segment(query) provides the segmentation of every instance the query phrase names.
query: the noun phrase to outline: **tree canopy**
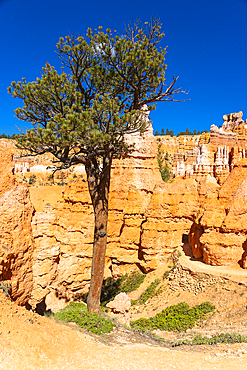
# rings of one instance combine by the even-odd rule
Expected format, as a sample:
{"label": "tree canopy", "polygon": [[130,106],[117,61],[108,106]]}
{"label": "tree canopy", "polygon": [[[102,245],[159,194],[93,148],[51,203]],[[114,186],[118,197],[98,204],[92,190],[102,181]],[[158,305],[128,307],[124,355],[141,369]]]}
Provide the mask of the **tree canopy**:
{"label": "tree canopy", "polygon": [[16,134],[8,135],[10,134],[7,135],[4,133],[0,135],[0,138],[13,139],[17,138],[16,137]]}
{"label": "tree canopy", "polygon": [[[194,129],[193,132],[191,131],[187,128],[186,131],[178,132],[176,136],[181,136],[192,135],[190,136],[197,135],[201,135],[203,133],[207,133],[207,130],[201,131]],[[173,137],[174,135],[174,131],[172,130],[166,129],[166,134],[163,127],[161,130],[161,132],[157,131],[155,131],[155,136],[166,136],[168,135]]]}
{"label": "tree canopy", "polygon": [[160,20],[153,20],[142,27],[137,21],[133,26],[128,25],[121,36],[108,28],[104,33],[101,26],[93,31],[89,28],[85,36],[68,36],[60,39],[57,45],[57,53],[61,59],[62,68],[60,74],[48,62],[43,69],[43,74],[33,82],[27,82],[23,77],[21,81],[11,83],[9,90],[13,97],[23,99],[24,107],[15,109],[16,115],[20,120],[31,122],[33,126],[17,138],[18,147],[27,150],[32,155],[42,154],[46,152],[52,153],[56,159],[55,164],[58,169],[67,168],[80,163],[85,165],[89,190],[95,214],[94,246],[90,289],[88,307],[91,312],[100,312],[99,299],[104,269],[104,259],[107,235],[108,200],[111,164],[113,158],[131,150],[124,140],[126,134],[145,131],[148,122],[142,118],[146,111],[155,109],[155,103],[163,101],[178,101],[175,96],[182,92],[181,88],[174,88],[178,77],[174,77],[170,84],[166,84],[165,75],[166,67],[165,60],[166,48],[159,47],[164,35],[161,31]]}
{"label": "tree canopy", "polygon": [[60,74],[51,66],[47,63],[43,70],[42,76],[33,82],[28,82],[23,78],[18,82],[12,82],[9,92],[15,97],[21,98],[24,102],[23,108],[16,109],[16,116],[21,120],[31,122],[34,126],[18,139],[19,146],[29,150],[31,154],[41,154],[49,151],[59,160],[63,167],[86,162],[91,155],[101,156],[106,147],[114,154],[119,154],[127,149],[123,141],[124,134],[144,130],[144,123],[138,119],[138,113],[144,105],[148,105],[149,110],[156,108],[151,104],[161,101],[177,100],[173,97],[183,90],[173,87],[178,78],[174,77],[170,84],[166,86],[165,77],[166,66],[165,61],[166,48],[157,48],[164,36],[160,30],[162,26],[157,19],[150,24],[146,24],[144,28],[140,28],[137,22],[133,27],[127,26],[125,32],[121,37],[109,29],[103,32],[101,27],[93,31],[89,28],[85,37],[68,36],[60,39],[57,45],[57,52],[61,59],[63,68]]}

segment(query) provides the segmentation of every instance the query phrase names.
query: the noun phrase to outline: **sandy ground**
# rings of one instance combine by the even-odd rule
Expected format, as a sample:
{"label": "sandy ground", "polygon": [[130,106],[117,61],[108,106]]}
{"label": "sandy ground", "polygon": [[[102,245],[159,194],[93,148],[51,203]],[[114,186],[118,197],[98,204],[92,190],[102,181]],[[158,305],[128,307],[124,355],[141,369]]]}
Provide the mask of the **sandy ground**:
{"label": "sandy ground", "polygon": [[[78,330],[75,324],[68,326],[58,323],[51,319],[26,310],[24,307],[19,307],[0,291],[0,369],[9,370],[68,370],[95,370],[99,369],[130,370],[135,369],[139,370],[160,369],[201,370],[217,369],[232,370],[247,370],[247,344],[236,344],[209,346],[186,346],[173,348],[164,346],[146,337],[132,332],[124,327],[119,327],[112,333],[101,338],[89,335]],[[240,290],[236,290],[237,285],[233,282],[229,282],[227,290],[217,291],[218,299],[221,303],[224,296],[227,306],[217,313],[218,321],[213,317],[208,320],[204,327],[200,327],[186,333],[187,337],[193,336],[198,332],[204,334],[213,332],[217,333],[229,331],[241,332],[247,334],[246,324],[247,318],[242,311],[237,315],[227,316],[229,303],[235,293],[233,308],[246,307],[246,298],[242,293],[242,289],[246,290],[246,286],[239,286]],[[152,309],[154,305],[162,306],[166,297],[161,295],[155,298],[149,305],[144,307],[141,316],[152,314]],[[189,292],[170,292],[170,303],[192,298],[188,296]],[[195,296],[193,304],[201,300],[205,301],[206,295],[209,299],[215,293],[212,289],[203,293],[204,297]],[[158,334],[167,339],[179,340],[179,335],[164,332]],[[169,294],[169,289],[165,289],[163,294]],[[133,309],[132,315],[140,315]]]}
{"label": "sandy ground", "polygon": [[[151,369],[164,370],[172,369],[189,370],[210,370],[214,369],[235,370],[247,370],[247,344],[228,344],[213,346],[198,346],[190,347],[186,346],[173,348],[164,346],[121,327],[110,335],[100,338],[78,331],[75,325],[66,326],[50,319],[28,311],[23,307],[19,307],[8,299],[0,289],[0,370],[90,370],[112,370],[147,370]],[[208,335],[219,334],[223,332],[235,332],[247,335],[247,272],[240,269],[230,272],[221,268],[214,268],[195,262],[193,268],[217,276],[229,276],[229,282],[206,288],[203,292],[197,295],[191,292],[181,290],[170,291],[165,281],[160,294],[152,299],[147,305],[133,307],[131,314],[132,320],[142,317],[150,317],[170,305],[184,301],[192,305],[207,301],[212,302],[216,307],[216,313],[207,320],[204,325],[179,335],[174,333],[158,332],[164,339],[174,341],[185,338],[191,339],[196,334]],[[63,187],[56,187],[56,195],[44,186],[42,191],[46,196],[34,188],[30,189],[32,198],[38,211],[41,211],[47,201],[52,205],[61,198]],[[136,299],[143,289],[156,277],[161,277],[164,271],[162,270],[150,275],[138,292],[133,293],[132,298]],[[192,266],[190,259],[183,256],[183,264]]]}
{"label": "sandy ground", "polygon": [[235,370],[246,369],[247,363],[247,344],[225,345],[193,352],[180,349],[174,350],[149,344],[117,344],[109,345],[100,342],[96,339],[75,329],[57,323],[52,319],[41,317],[36,314],[31,313],[7,300],[1,294],[0,337],[0,369],[9,370],[29,370],[33,369],[52,370],[73,369],[82,370],[111,369],[126,370],[139,369],[143,370],[154,369],[171,369],[198,370],[227,369]]}

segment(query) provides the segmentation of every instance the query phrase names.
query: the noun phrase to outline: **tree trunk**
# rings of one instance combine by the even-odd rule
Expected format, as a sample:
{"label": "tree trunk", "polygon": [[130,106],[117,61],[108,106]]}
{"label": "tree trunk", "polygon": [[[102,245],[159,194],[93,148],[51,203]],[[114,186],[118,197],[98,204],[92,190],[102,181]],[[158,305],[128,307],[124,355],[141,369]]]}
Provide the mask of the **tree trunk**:
{"label": "tree trunk", "polygon": [[85,166],[86,170],[89,190],[94,210],[95,220],[94,235],[93,254],[91,272],[91,277],[89,294],[87,300],[88,312],[100,314],[101,313],[100,304],[100,298],[104,274],[105,257],[107,241],[107,239],[108,204],[110,181],[110,173],[111,169],[112,155],[108,154],[103,160],[103,169],[99,172],[99,166],[96,160],[92,160]]}

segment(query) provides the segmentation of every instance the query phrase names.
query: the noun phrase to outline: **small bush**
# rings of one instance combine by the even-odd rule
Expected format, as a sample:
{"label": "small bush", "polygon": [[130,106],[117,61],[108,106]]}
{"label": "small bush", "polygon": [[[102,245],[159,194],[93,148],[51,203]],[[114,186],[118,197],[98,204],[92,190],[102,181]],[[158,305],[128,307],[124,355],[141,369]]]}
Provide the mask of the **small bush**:
{"label": "small bush", "polygon": [[10,292],[12,288],[12,287],[3,281],[1,281],[0,284],[0,290],[1,288],[3,292],[6,297],[10,297]]}
{"label": "small bush", "polygon": [[101,303],[105,304],[107,303],[115,297],[120,291],[121,282],[121,278],[115,279],[113,277],[109,277],[103,281],[101,295],[100,299]]}
{"label": "small bush", "polygon": [[216,308],[209,302],[205,302],[199,305],[190,308],[188,304],[184,302],[179,303],[179,304],[168,307],[161,312],[157,314],[153,317],[148,319],[141,319],[131,322],[130,324],[132,328],[143,331],[148,330],[152,330],[157,329],[164,330],[181,332],[193,327],[199,320],[206,320],[206,314],[213,311]]}
{"label": "small bush", "polygon": [[[167,277],[168,279],[169,273],[170,275],[171,270],[169,270],[165,271],[165,273],[163,275],[163,279],[164,281]],[[169,266],[168,265],[168,267],[169,267]]]}
{"label": "small bush", "polygon": [[182,345],[206,345],[204,344],[210,345],[214,345],[220,343],[247,343],[247,337],[239,334],[233,333],[221,333],[221,334],[217,336],[213,336],[212,338],[204,337],[200,335],[195,336],[191,341],[187,339],[185,340],[181,340],[177,342],[172,345],[174,347]]}
{"label": "small bush", "polygon": [[71,302],[70,304],[60,311],[54,315],[54,318],[60,321],[65,322],[74,322],[80,326],[80,327],[92,332],[96,334],[100,334],[107,333],[111,332],[113,328],[113,325],[111,321],[103,317],[96,314],[89,313],[84,303]]}
{"label": "small bush", "polygon": [[37,180],[37,178],[35,174],[34,174],[32,175],[31,175],[29,179],[29,183],[30,185],[34,184]]}
{"label": "small bush", "polygon": [[135,271],[129,275],[126,275],[122,276],[121,281],[120,288],[121,292],[131,292],[137,289],[142,284],[144,280],[146,275]]}
{"label": "small bush", "polygon": [[140,298],[136,300],[132,300],[131,305],[132,303],[132,306],[136,304],[143,304],[150,298],[154,296],[156,292],[156,288],[159,284],[160,283],[160,279],[156,279],[155,281],[150,284],[150,285],[141,296]]}
{"label": "small bush", "polygon": [[[146,275],[135,271],[130,274],[123,275],[121,278],[116,279],[112,277],[107,278],[103,282],[101,294],[101,298],[100,299],[104,307],[107,303],[115,298],[115,296],[122,292],[126,292],[125,293],[133,291],[137,289],[141,284],[144,280]],[[81,298],[84,302],[86,302],[88,294],[89,293],[85,293]]]}
{"label": "small bush", "polygon": [[[166,182],[170,179],[171,176],[170,171],[168,164],[168,160],[169,158],[168,153],[164,158],[164,154],[162,150],[161,149],[161,144],[159,144],[158,147],[157,159],[160,173],[163,181]],[[164,162],[165,160],[165,165],[164,165],[163,161]]]}

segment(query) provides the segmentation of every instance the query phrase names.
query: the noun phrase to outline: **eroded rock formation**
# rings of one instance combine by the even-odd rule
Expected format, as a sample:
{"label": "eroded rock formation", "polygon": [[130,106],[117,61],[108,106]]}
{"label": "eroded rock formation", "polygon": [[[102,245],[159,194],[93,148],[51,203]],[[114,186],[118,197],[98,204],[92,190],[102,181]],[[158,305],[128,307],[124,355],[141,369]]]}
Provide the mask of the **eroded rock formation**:
{"label": "eroded rock formation", "polygon": [[246,267],[246,245],[247,233],[245,228],[247,217],[245,202],[247,191],[247,159],[243,159],[237,164],[236,164],[222,187],[218,188],[218,198],[214,197],[205,205],[204,210],[201,206],[201,213],[197,220],[203,229],[203,233],[200,238],[201,247],[204,261],[213,265],[232,265]]}
{"label": "eroded rock formation", "polygon": [[157,140],[161,143],[162,151],[169,152],[172,148],[173,154],[172,174],[176,177],[190,177],[201,183],[205,181],[207,175],[215,177],[218,183],[222,185],[235,165],[240,160],[247,157],[247,123],[242,120],[243,112],[238,112],[223,116],[223,124],[219,129],[216,125],[212,125],[210,129],[210,133],[204,133],[200,136],[182,136],[174,138],[168,137],[158,137]]}
{"label": "eroded rock formation", "polygon": [[[108,232],[108,242],[106,258],[105,276],[119,276],[137,267],[146,272],[156,269],[174,249],[185,243],[192,247],[193,256],[213,265],[238,266],[246,267],[246,257],[247,253],[246,242],[247,236],[244,227],[247,215],[245,204],[247,169],[247,159],[243,159],[233,169],[223,186],[219,185],[214,177],[208,175],[205,181],[200,184],[193,179],[177,180],[171,183],[164,183],[159,180],[155,168],[147,165],[146,172],[152,175],[148,180],[145,190],[145,177],[134,185],[134,171],[133,158],[125,159],[125,166],[120,162],[116,161],[113,169]],[[34,287],[31,302],[33,306],[45,297],[46,307],[55,311],[85,291],[89,287],[93,237],[93,213],[86,182],[82,182],[66,187],[63,200],[54,208],[46,207],[44,211],[36,214],[33,220],[33,230],[35,241],[35,248],[33,260]],[[130,183],[126,181],[126,169]],[[143,173],[146,167],[141,166]],[[158,178],[152,182],[156,174]]]}
{"label": "eroded rock formation", "polygon": [[[60,302],[69,300],[82,293],[88,288],[90,279],[93,240],[94,216],[86,181],[81,181],[73,185],[68,185],[65,189],[62,202],[58,203],[54,209],[48,207],[42,212],[37,212],[32,222],[35,241],[34,263],[33,267],[34,279],[34,287],[31,302],[33,306],[43,298],[47,296],[46,303],[49,309],[49,297],[59,297]],[[112,175],[109,204],[108,241],[105,268],[105,276],[118,276],[132,269],[143,261],[141,249],[142,225],[146,220],[145,212],[148,207],[152,195],[157,184],[162,182],[157,163],[157,145],[152,133],[152,126],[143,136],[135,135],[128,139],[136,142],[135,151],[129,155],[114,161],[112,168]],[[147,262],[143,268],[146,269]]]}
{"label": "eroded rock formation", "polygon": [[[205,262],[216,265],[227,264],[237,264],[243,257],[244,250],[242,245],[245,239],[245,234],[237,235],[232,231],[222,233],[222,225],[226,217],[226,211],[232,192],[237,190],[245,176],[245,167],[240,165],[233,170],[230,177],[230,186],[227,182],[221,188],[213,174],[207,174],[201,183],[192,178],[176,180],[170,183],[162,182],[157,164],[157,145],[150,129],[145,135],[133,138],[137,143],[135,152],[130,155],[114,161],[112,168],[112,176],[109,207],[108,240],[105,269],[105,276],[119,276],[137,267],[146,272],[156,269],[174,249],[189,241],[195,258],[203,258]],[[35,240],[35,248],[33,261],[34,286],[30,303],[34,306],[45,297],[46,306],[54,311],[60,308],[70,300],[86,291],[89,285],[92,253],[94,216],[86,181],[81,181],[76,184],[67,186],[64,191],[63,198],[54,208],[47,206],[43,212],[37,212],[33,220],[33,233]],[[235,176],[235,171],[241,171]],[[206,154],[202,149],[202,156]],[[237,184],[233,183],[237,177]],[[230,190],[224,190],[229,186]]]}
{"label": "eroded rock formation", "polygon": [[13,173],[12,152],[8,147],[0,146],[0,170],[1,174],[0,181],[0,279],[4,284],[8,284],[12,286],[11,297],[20,304],[25,304],[31,296],[32,286],[33,281],[32,276],[32,265],[33,241],[31,225],[32,216],[34,210],[30,200],[28,188],[22,184],[16,184]]}
{"label": "eroded rock formation", "polygon": [[[114,161],[112,168],[112,175],[109,204],[108,241],[106,255],[105,276],[119,276],[137,267],[146,272],[156,269],[176,247],[181,245],[184,234],[188,234],[193,223],[193,215],[197,212],[199,201],[196,180],[190,179],[182,182],[164,183],[161,178],[157,162],[157,145],[152,133],[152,127],[143,136],[135,135],[130,139],[136,142],[135,151],[129,155]],[[87,290],[90,281],[91,263],[93,239],[94,217],[86,181],[81,181],[76,184],[67,186],[64,191],[63,198],[54,208],[47,206],[43,212],[36,212],[32,223],[35,242],[35,248],[33,262],[34,286],[30,303],[34,306],[44,298],[47,308],[56,310],[71,299]]]}
{"label": "eroded rock formation", "polygon": [[[224,118],[224,130],[213,128],[211,133],[197,137],[185,142],[185,138],[179,139],[176,145],[168,140],[176,163],[180,162],[180,176],[167,183],[162,182],[157,161],[157,143],[152,133],[152,127],[143,135],[136,134],[128,138],[129,142],[135,142],[135,150],[129,155],[113,161],[109,206],[108,241],[105,268],[105,276],[119,276],[136,268],[148,272],[156,269],[174,249],[183,245],[190,245],[194,257],[213,265],[226,265],[247,268],[247,237],[245,227],[247,219],[246,195],[247,191],[247,160],[245,156],[245,127],[241,115],[233,116],[229,115]],[[89,289],[93,240],[94,216],[90,198],[85,179],[66,186],[63,193],[63,199],[54,206],[47,205],[43,212],[36,212],[32,219],[33,209],[29,199],[28,188],[21,184],[14,185],[13,168],[10,151],[5,150],[0,153],[4,170],[0,185],[0,216],[1,248],[0,263],[2,280],[11,281],[13,298],[22,304],[28,301],[34,309],[42,300],[46,308],[55,312]],[[175,155],[178,147],[181,151]],[[227,145],[224,137],[228,138]]]}

